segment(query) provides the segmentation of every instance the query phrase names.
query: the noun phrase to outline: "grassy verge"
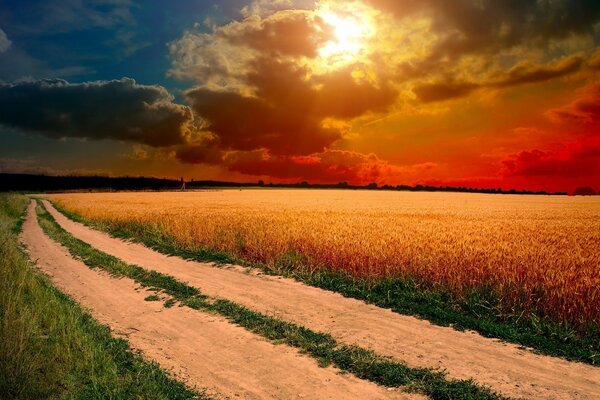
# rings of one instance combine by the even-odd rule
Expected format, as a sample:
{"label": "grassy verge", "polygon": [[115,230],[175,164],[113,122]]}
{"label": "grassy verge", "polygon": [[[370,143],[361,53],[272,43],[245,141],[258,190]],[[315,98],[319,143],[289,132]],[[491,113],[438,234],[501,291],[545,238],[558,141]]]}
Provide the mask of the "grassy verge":
{"label": "grassy verge", "polygon": [[[95,249],[86,243],[75,238],[59,226],[50,214],[41,207],[38,207],[38,216],[43,229],[51,237],[68,248],[72,255],[82,260],[91,268],[100,268],[113,275],[129,277],[144,286],[158,289],[172,298],[167,300],[168,306],[173,305],[173,300],[191,308],[221,315],[240,326],[273,341],[293,346],[317,359],[324,366],[332,364],[344,371],[352,373],[358,377],[389,387],[405,387],[409,390],[425,394],[434,399],[499,399],[503,397],[477,385],[472,381],[446,379],[444,373],[425,368],[410,368],[403,364],[356,346],[348,346],[339,344],[328,334],[314,332],[303,327],[255,312],[232,302],[221,299],[213,299],[201,294],[198,289],[187,285],[170,276],[125,263],[114,257]],[[158,300],[154,296],[149,296],[148,301]]]}
{"label": "grassy verge", "polygon": [[1,194],[0,199],[0,399],[33,399],[130,399],[134,398],[155,399],[198,399],[204,397],[172,379],[155,364],[147,363],[131,351],[126,341],[111,337],[109,329],[97,323],[72,300],[53,287],[47,279],[35,271],[20,248],[17,236],[21,226],[23,212],[29,200],[24,196]]}
{"label": "grassy verge", "polygon": [[520,317],[518,311],[508,315],[501,311],[497,299],[484,291],[475,291],[466,298],[457,298],[442,291],[429,289],[403,278],[373,279],[359,278],[333,270],[312,268],[304,264],[302,255],[292,252],[281,255],[280,259],[272,265],[261,265],[208,249],[192,249],[181,246],[176,239],[163,233],[132,222],[115,225],[106,225],[86,220],[54,203],[57,208],[71,219],[105,231],[116,237],[135,240],[162,253],[203,262],[230,263],[259,268],[266,273],[290,277],[309,285],[332,291],[392,310],[398,313],[420,317],[442,326],[451,326],[457,330],[472,329],[487,337],[497,338],[520,345],[531,347],[540,353],[600,366],[600,326],[594,324],[579,329],[563,324],[558,324],[547,318],[533,314],[525,318]]}

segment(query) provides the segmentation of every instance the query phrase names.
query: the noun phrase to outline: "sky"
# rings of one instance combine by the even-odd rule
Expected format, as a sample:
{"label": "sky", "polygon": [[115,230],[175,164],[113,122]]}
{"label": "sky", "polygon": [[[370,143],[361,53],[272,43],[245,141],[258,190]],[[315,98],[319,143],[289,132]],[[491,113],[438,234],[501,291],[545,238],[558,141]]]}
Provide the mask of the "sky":
{"label": "sky", "polygon": [[578,186],[600,187],[600,3],[596,0],[272,0],[194,0],[4,0],[0,5],[0,172],[124,176],[151,176],[172,178],[278,182],[411,184],[556,191],[571,191]]}

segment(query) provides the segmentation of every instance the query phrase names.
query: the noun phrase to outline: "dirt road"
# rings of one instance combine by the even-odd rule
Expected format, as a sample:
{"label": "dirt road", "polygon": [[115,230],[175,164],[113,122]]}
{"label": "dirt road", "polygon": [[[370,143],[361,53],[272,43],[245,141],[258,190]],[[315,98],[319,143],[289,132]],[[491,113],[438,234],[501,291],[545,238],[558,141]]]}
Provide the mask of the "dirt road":
{"label": "dirt road", "polygon": [[320,368],[314,360],[285,345],[275,345],[219,317],[183,307],[164,308],[162,302],[148,302],[143,299],[151,293],[141,289],[130,279],[116,279],[100,271],[92,270],[70,256],[67,250],[46,236],[40,227],[35,216],[35,207],[33,202],[29,207],[21,238],[32,260],[36,260],[37,266],[49,275],[58,288],[72,297],[91,313],[95,319],[111,328],[117,335],[126,337],[133,347],[142,351],[145,357],[156,361],[192,386],[208,388],[211,395],[218,397],[252,399],[357,399],[419,399],[424,397],[386,389],[331,368]]}
{"label": "dirt road", "polygon": [[574,399],[600,399],[600,368],[550,357],[537,355],[513,345],[487,338],[471,332],[459,332],[450,328],[440,327],[416,318],[405,316],[327,291],[307,286],[289,279],[249,273],[242,267],[219,268],[209,264],[189,261],[174,257],[168,257],[138,244],[126,242],[72,221],[60,213],[48,202],[43,203],[61,226],[76,237],[107,253],[117,257],[126,262],[171,275],[198,288],[206,294],[231,300],[252,309],[300,324],[314,330],[329,333],[341,342],[360,345],[415,366],[444,368],[451,377],[465,379],[471,378],[504,394],[515,398]]}

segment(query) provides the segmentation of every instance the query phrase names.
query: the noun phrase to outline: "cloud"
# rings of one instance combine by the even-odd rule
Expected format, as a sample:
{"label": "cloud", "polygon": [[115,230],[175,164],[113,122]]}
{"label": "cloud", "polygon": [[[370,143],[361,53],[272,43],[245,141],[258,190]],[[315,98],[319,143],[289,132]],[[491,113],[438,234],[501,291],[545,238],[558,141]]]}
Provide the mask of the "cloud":
{"label": "cloud", "polygon": [[319,18],[314,18],[313,14],[307,11],[288,10],[274,13],[264,18],[256,17],[248,19],[241,23],[229,25],[217,31],[226,39],[235,45],[247,46],[252,49],[286,55],[312,57],[316,56],[319,43],[324,43],[328,38],[328,29]]}
{"label": "cloud", "polygon": [[354,184],[365,184],[373,182],[380,184],[391,182],[406,181],[414,179],[415,174],[432,171],[438,166],[434,163],[427,163],[405,166],[394,165],[379,158],[374,154],[367,154],[351,151],[330,149],[322,152],[301,156],[294,156],[284,155],[274,156],[263,150],[226,152],[223,156],[222,164],[232,171],[248,175],[263,176],[285,181],[294,182],[306,180],[314,182],[333,183],[344,181]]}
{"label": "cloud", "polygon": [[127,158],[137,161],[144,161],[150,159],[150,155],[147,149],[140,145],[134,145],[131,150],[131,151],[127,156]]}
{"label": "cloud", "polygon": [[219,144],[217,140],[214,136],[206,135],[191,143],[182,145],[177,147],[175,151],[175,158],[179,160],[180,162],[188,164],[216,164],[214,165],[222,164],[225,152],[219,148]]}
{"label": "cloud", "polygon": [[596,82],[583,90],[580,96],[573,102],[564,106],[550,110],[546,114],[549,118],[555,122],[562,123],[576,122],[591,123],[600,123],[600,82]]}
{"label": "cloud", "polygon": [[540,65],[527,62],[520,63],[507,71],[497,72],[489,75],[486,80],[478,83],[465,81],[461,82],[436,82],[419,84],[414,87],[413,91],[422,102],[428,103],[463,97],[470,95],[473,91],[483,88],[505,88],[520,85],[544,82],[571,74],[579,70],[585,65],[585,61],[582,57],[576,56],[571,56],[558,61],[550,65]]}
{"label": "cloud", "polygon": [[584,65],[584,58],[577,56],[573,56],[560,60],[555,64],[548,66],[541,66],[526,62],[515,66],[506,72],[498,74],[496,78],[496,82],[492,82],[486,85],[498,87],[507,87],[516,85],[549,81],[549,80],[565,76],[577,71]]}
{"label": "cloud", "polygon": [[266,148],[273,154],[291,154],[302,155],[322,151],[343,137],[343,129],[326,123],[326,118],[350,119],[368,112],[382,112],[393,103],[397,94],[394,89],[386,85],[377,86],[368,82],[358,82],[352,78],[350,71],[342,70],[309,78],[307,69],[289,62],[265,58],[261,58],[250,64],[244,81],[254,90],[254,94],[247,95],[233,91],[216,90],[202,87],[186,91],[185,96],[193,109],[205,123],[205,128],[215,134],[223,149],[250,150]]}
{"label": "cloud", "polygon": [[445,57],[455,58],[466,54],[495,52],[520,45],[533,43],[542,47],[552,40],[565,38],[571,35],[593,34],[594,25],[600,21],[600,4],[595,0],[582,0],[578,1],[564,0],[541,1],[537,0],[506,1],[484,0],[462,0],[458,1],[436,0],[367,0],[370,4],[379,9],[392,12],[400,19],[417,15],[430,15],[432,19],[432,29],[439,35],[440,39],[431,55],[431,60],[441,60]]}
{"label": "cloud", "polygon": [[5,53],[10,47],[12,43],[8,38],[5,32],[1,29],[0,30],[0,53]]}
{"label": "cloud", "polygon": [[322,24],[312,11],[300,10],[282,10],[266,16],[252,15],[240,21],[234,21],[222,26],[216,26],[211,33],[188,31],[179,39],[171,43],[169,47],[173,63],[168,75],[181,79],[191,79],[203,85],[214,88],[236,88],[244,78],[250,65],[259,57],[315,56],[318,48],[328,39],[321,30]]}
{"label": "cloud", "polygon": [[442,82],[437,82],[433,83],[427,83],[416,86],[413,90],[421,102],[427,103],[447,100],[450,99],[464,97],[468,95],[481,86],[479,85],[467,82],[450,82],[446,83]]}
{"label": "cloud", "polygon": [[295,182],[304,180],[325,183],[334,183],[345,181],[354,184],[364,184],[374,182],[381,184],[389,182],[407,181],[414,179],[417,174],[431,172],[437,168],[437,164],[430,162],[406,166],[393,165],[386,161],[379,158],[374,154],[367,154],[351,151],[330,149],[306,155],[271,155],[267,149],[261,149],[246,151],[222,151],[209,140],[202,144],[180,146],[176,153],[176,157],[179,161],[190,164],[197,164],[220,165],[230,171],[255,176],[265,176],[282,181]]}
{"label": "cloud", "polygon": [[230,170],[250,175],[261,176],[267,176],[288,181],[299,181],[303,180],[334,183],[341,181],[348,181],[352,183],[367,183],[381,180],[389,166],[386,162],[379,160],[374,154],[366,155],[349,151],[329,150],[324,152],[311,154],[307,156],[273,156],[260,152],[256,152],[240,155],[236,153],[230,154],[225,160]]}
{"label": "cloud", "polygon": [[533,177],[550,176],[575,178],[580,177],[596,177],[600,176],[600,137],[598,136],[566,144],[555,150],[541,150],[537,149],[524,151],[509,155],[506,159],[502,161],[503,166],[502,175],[509,177],[521,176],[530,178]]}
{"label": "cloud", "polygon": [[73,84],[60,79],[0,84],[0,124],[43,135],[52,138],[75,137],[95,140],[110,139],[140,143],[158,147],[185,143],[192,133],[193,115],[188,107],[173,103],[173,98],[163,87],[140,85],[131,79],[124,78],[120,80],[88,82],[79,84]]}
{"label": "cloud", "polygon": [[315,0],[254,0],[249,5],[242,7],[241,12],[242,16],[246,17],[255,16],[265,16],[281,10],[289,9],[312,8],[315,4]]}
{"label": "cloud", "polygon": [[186,91],[184,95],[194,111],[203,120],[203,128],[216,136],[220,149],[248,151],[265,149],[274,155],[305,155],[323,151],[344,136],[343,124],[330,123],[330,120],[345,121],[370,113],[383,113],[396,101],[397,91],[386,79],[357,77],[358,69],[354,66],[316,71],[315,66],[309,61],[319,57],[319,50],[331,37],[331,27],[327,26],[317,12],[306,10],[284,10],[268,14],[250,13],[247,18],[214,28],[211,33],[189,32],[170,46],[173,63],[170,74],[180,79],[192,79],[202,85]]}
{"label": "cloud", "polygon": [[588,62],[588,66],[593,69],[600,69],[600,51],[596,51],[589,59]]}
{"label": "cloud", "polygon": [[47,33],[55,34],[97,28],[108,29],[116,26],[129,25],[135,23],[131,11],[133,4],[130,0],[56,0],[52,1],[40,0],[34,0],[26,3],[16,4],[12,7],[14,13],[18,13],[19,25],[15,27],[20,31],[30,34]]}

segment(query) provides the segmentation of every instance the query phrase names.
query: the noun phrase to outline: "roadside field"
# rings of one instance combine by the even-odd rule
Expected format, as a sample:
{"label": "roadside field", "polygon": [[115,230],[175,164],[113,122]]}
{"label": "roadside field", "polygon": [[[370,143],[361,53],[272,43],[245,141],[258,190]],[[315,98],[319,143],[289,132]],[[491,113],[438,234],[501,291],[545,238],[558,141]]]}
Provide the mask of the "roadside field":
{"label": "roadside field", "polygon": [[[449,327],[439,327],[417,318],[406,316],[325,290],[308,286],[290,279],[258,273],[257,269],[248,269],[233,265],[218,267],[211,263],[205,263],[164,255],[143,245],[122,240],[68,219],[46,201],[42,201],[47,211],[38,215],[47,234],[65,245],[74,257],[82,259],[90,268],[101,268],[116,276],[128,276],[145,285],[160,288],[183,304],[194,309],[216,312],[236,324],[277,342],[297,347],[326,363],[330,362],[342,369],[368,380],[393,387],[407,385],[437,399],[482,399],[490,396],[465,381],[471,378],[477,383],[512,398],[550,398],[557,399],[592,398],[600,396],[600,369],[588,365],[535,354],[521,347],[482,337],[472,332],[460,332]],[[443,381],[431,374],[431,368],[443,370],[450,381]]]}
{"label": "roadside field", "polygon": [[499,301],[503,312],[538,312],[559,322],[568,322],[578,325],[600,321],[600,204],[597,199],[557,197],[479,195],[475,194],[296,190],[262,191],[234,191],[181,193],[83,194],[65,194],[49,196],[69,211],[112,228],[138,230],[140,234],[158,232],[173,237],[179,246],[190,249],[206,249],[274,267],[285,265],[296,268],[339,270],[360,277],[380,277],[403,276],[422,285],[465,296],[472,290],[490,291]]}
{"label": "roadside field", "polygon": [[[303,190],[244,190],[176,193],[143,193],[61,194],[48,196],[60,207],[117,235],[133,238],[190,257],[227,262],[240,262],[261,266],[270,271],[299,277],[306,282],[428,318],[441,323],[457,323],[483,333],[534,346],[548,352],[595,363],[600,312],[600,201],[594,198],[483,195],[478,194]],[[563,342],[584,349],[583,353],[557,349]]]}

